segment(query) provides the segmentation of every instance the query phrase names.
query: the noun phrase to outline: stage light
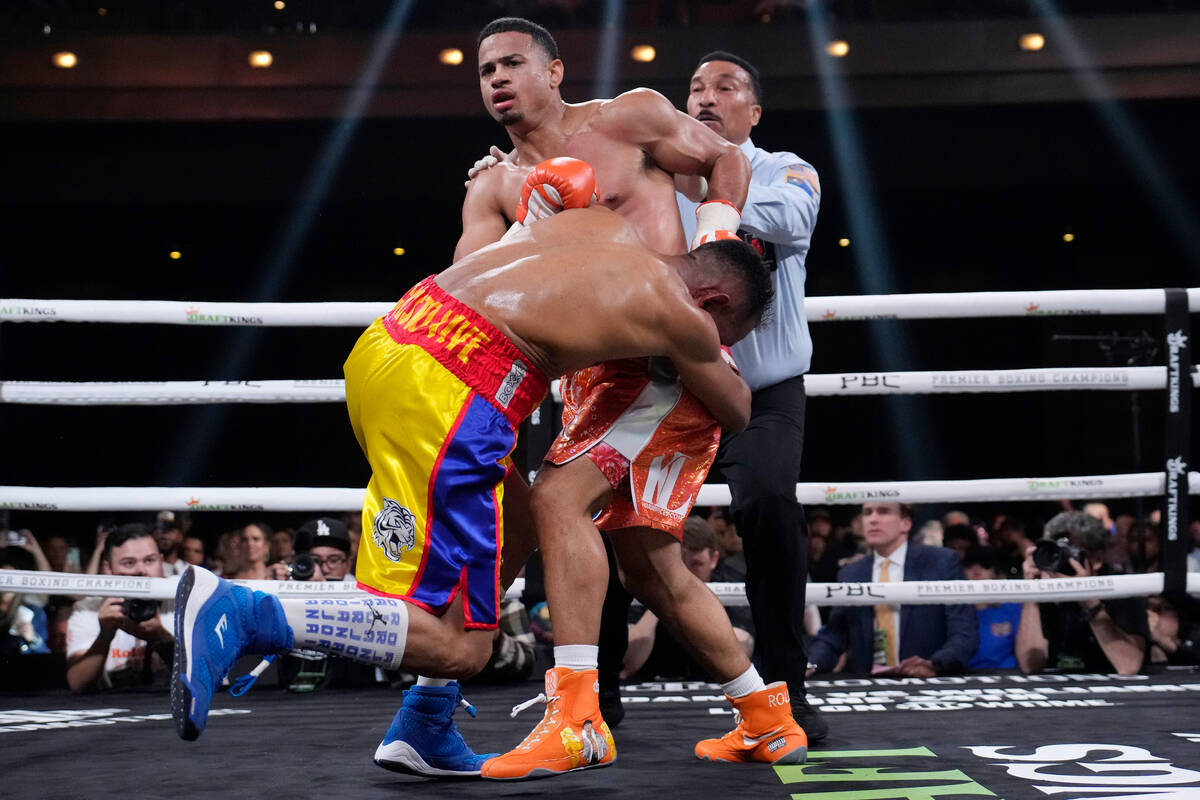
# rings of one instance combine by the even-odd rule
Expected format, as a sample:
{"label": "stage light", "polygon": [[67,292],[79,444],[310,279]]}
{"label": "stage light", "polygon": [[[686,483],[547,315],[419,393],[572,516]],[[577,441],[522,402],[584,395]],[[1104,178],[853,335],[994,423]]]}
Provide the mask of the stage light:
{"label": "stage light", "polygon": [[844,248],[850,246],[850,239],[843,237],[838,240],[838,245]]}
{"label": "stage light", "polygon": [[269,68],[273,63],[273,57],[270,51],[255,51],[251,53],[248,58],[249,65],[253,68]]}
{"label": "stage light", "polygon": [[844,40],[834,40],[829,43],[826,48],[826,52],[831,56],[839,58],[846,56],[849,51],[849,44]]}
{"label": "stage light", "polygon": [[635,61],[645,63],[649,63],[655,60],[656,56],[656,51],[654,47],[649,45],[637,45],[631,51],[631,58]]}
{"label": "stage light", "polygon": [[449,48],[441,50],[438,57],[440,62],[443,64],[455,66],[462,64],[464,60],[464,54],[459,48]]}
{"label": "stage light", "polygon": [[62,69],[73,69],[77,64],[78,59],[73,52],[65,51],[54,53],[52,58],[52,62],[55,67]]}
{"label": "stage light", "polygon": [[1062,239],[1065,243],[1072,243],[1075,239],[1075,234],[1067,232],[1063,234]]}
{"label": "stage light", "polygon": [[395,247],[393,250],[393,254],[397,256],[404,256],[406,253],[406,249],[403,247]]}
{"label": "stage light", "polygon": [[169,252],[169,258],[172,260],[178,260],[182,258],[182,253],[178,250]]}
{"label": "stage light", "polygon": [[1021,36],[1018,41],[1020,49],[1026,51],[1038,51],[1044,48],[1045,43],[1045,39],[1043,35],[1039,33],[1026,33]]}
{"label": "stage light", "polygon": [[108,11],[106,7],[101,7],[97,9],[97,14],[102,17],[107,15]]}
{"label": "stage light", "polygon": [[281,11],[286,8],[286,3],[282,0],[275,0],[274,4],[274,8]]}

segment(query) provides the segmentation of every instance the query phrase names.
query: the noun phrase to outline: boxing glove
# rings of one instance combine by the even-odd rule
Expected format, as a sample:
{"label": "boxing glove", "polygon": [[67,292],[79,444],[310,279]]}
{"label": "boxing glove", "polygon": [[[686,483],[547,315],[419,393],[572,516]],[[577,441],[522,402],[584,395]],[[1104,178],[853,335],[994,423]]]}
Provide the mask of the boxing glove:
{"label": "boxing glove", "polygon": [[560,157],[547,160],[537,165],[527,177],[522,190],[521,199],[516,211],[516,220],[524,225],[552,216],[566,209],[586,207],[597,199],[594,173],[591,165],[582,160],[565,157]]}
{"label": "boxing glove", "polygon": [[733,204],[723,200],[712,200],[700,204],[696,209],[697,227],[689,249],[693,250],[703,244],[723,239],[737,239],[736,231],[740,225],[741,213]]}
{"label": "boxing glove", "polygon": [[722,358],[728,366],[732,369],[734,373],[740,375],[740,370],[735,361],[730,347],[723,345],[721,346]]}

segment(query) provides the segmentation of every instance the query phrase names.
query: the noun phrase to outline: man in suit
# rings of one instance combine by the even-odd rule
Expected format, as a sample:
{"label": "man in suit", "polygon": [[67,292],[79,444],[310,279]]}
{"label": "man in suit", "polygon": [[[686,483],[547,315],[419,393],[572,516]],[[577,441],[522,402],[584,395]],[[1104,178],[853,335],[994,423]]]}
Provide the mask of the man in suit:
{"label": "man in suit", "polygon": [[[848,670],[857,673],[882,672],[907,677],[930,677],[963,670],[979,644],[975,608],[965,604],[944,605],[836,607],[810,649],[809,674],[832,670],[843,652],[848,652]],[[840,582],[874,582],[934,580],[961,580],[965,577],[956,553],[948,548],[926,546],[907,540],[913,524],[912,507],[901,503],[869,502],[862,505],[861,520],[870,555],[844,567],[837,576]]]}

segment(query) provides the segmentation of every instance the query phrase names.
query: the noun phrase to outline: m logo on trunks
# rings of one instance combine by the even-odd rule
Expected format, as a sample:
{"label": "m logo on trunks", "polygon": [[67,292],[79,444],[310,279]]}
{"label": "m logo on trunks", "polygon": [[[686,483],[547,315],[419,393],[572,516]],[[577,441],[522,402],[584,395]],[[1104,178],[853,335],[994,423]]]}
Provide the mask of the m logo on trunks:
{"label": "m logo on trunks", "polygon": [[643,503],[661,508],[669,508],[669,504],[684,463],[687,459],[683,453],[676,452],[664,463],[665,456],[660,455],[654,458],[650,466],[645,485],[641,498]]}
{"label": "m logo on trunks", "polygon": [[412,512],[391,498],[383,497],[383,507],[373,520],[372,540],[382,551],[391,561],[399,563],[406,552],[414,547],[416,543],[415,518]]}

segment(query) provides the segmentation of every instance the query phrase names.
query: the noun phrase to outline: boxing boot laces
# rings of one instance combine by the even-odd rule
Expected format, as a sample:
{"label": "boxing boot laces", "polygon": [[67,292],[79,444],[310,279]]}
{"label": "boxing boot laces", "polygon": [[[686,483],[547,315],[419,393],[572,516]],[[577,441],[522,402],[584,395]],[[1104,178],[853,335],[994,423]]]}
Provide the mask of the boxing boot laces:
{"label": "boxing boot laces", "polygon": [[609,729],[598,710],[597,670],[576,671],[559,667],[547,671],[545,692],[530,700],[515,706],[512,712],[513,717],[528,708],[541,703],[546,705],[542,720],[518,746],[509,752],[485,762],[481,771],[481,777],[497,780],[516,780],[550,776],[576,770],[610,765],[616,758],[615,746]]}

